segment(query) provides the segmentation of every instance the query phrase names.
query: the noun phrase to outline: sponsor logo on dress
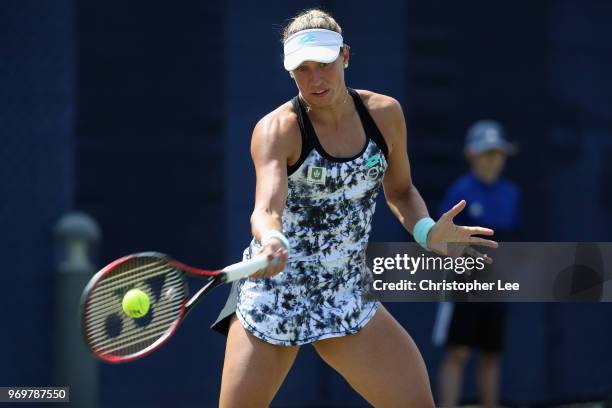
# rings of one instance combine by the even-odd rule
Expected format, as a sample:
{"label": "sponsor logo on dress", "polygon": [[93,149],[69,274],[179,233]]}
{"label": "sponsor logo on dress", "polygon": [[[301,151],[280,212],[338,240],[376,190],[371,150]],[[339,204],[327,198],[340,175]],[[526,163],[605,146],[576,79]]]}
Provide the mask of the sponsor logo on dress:
{"label": "sponsor logo on dress", "polygon": [[368,159],[366,163],[367,170],[366,173],[368,177],[368,178],[373,179],[377,178],[380,172],[379,166],[380,162],[380,156],[381,155],[377,154]]}
{"label": "sponsor logo on dress", "polygon": [[325,184],[326,173],[326,169],[323,167],[309,166],[308,169],[307,180],[312,183],[321,184]]}
{"label": "sponsor logo on dress", "polygon": [[368,159],[366,164],[368,168],[371,168],[375,166],[380,163],[380,156],[381,155],[377,154]]}

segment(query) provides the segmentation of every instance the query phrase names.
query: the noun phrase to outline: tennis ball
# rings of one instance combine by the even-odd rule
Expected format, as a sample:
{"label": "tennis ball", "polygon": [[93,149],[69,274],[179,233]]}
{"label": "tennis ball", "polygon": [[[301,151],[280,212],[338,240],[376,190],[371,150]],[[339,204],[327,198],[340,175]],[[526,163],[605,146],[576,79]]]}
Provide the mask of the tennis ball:
{"label": "tennis ball", "polygon": [[142,290],[138,289],[130,289],[124,296],[122,302],[122,307],[124,312],[129,316],[133,318],[137,318],[145,316],[148,313],[150,305],[149,298]]}

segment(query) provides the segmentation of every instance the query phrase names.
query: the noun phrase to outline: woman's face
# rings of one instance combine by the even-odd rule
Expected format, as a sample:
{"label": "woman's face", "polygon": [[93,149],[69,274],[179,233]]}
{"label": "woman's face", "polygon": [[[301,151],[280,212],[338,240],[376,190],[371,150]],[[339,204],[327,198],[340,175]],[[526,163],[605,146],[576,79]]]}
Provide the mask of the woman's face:
{"label": "woman's face", "polygon": [[348,54],[344,46],[338,57],[334,62],[328,63],[321,63],[313,61],[305,61],[294,70],[292,72],[294,79],[302,97],[312,107],[316,107],[320,108],[330,106],[336,103],[343,101],[346,95],[346,91],[344,81],[344,65],[348,63]]}

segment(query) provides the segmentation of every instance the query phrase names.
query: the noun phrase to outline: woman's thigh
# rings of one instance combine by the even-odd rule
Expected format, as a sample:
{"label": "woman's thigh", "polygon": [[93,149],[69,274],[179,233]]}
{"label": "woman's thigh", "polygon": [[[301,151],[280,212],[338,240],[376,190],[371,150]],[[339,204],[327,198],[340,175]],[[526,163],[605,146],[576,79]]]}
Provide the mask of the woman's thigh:
{"label": "woman's thigh", "polygon": [[433,399],[426,367],[417,346],[409,335],[382,305],[370,322],[360,331],[353,335],[314,342],[314,347],[322,358],[348,381],[350,385],[370,403],[377,407],[434,407]]}
{"label": "woman's thigh", "polygon": [[230,324],[227,340],[220,395],[220,407],[267,407],[275,396],[293,363],[299,349],[297,346],[278,346],[267,343],[248,333],[234,315]]}

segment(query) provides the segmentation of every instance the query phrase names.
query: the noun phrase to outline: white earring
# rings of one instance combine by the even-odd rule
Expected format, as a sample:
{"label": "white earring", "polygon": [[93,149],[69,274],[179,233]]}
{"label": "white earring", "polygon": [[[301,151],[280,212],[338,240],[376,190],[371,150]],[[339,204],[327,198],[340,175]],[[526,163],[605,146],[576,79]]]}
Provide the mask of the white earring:
{"label": "white earring", "polygon": [[345,69],[348,68],[348,63],[345,63],[344,66]]}

